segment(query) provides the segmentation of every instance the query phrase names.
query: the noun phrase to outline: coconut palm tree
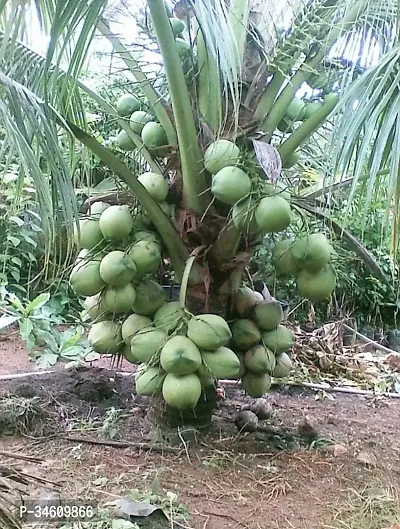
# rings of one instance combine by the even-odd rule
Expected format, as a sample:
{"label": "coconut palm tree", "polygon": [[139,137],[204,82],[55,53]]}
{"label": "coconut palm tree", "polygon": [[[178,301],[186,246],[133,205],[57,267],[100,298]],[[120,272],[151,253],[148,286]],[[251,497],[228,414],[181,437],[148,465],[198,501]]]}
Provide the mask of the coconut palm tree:
{"label": "coconut palm tree", "polygon": [[[242,209],[246,230],[232,219],[233,198],[224,201],[211,185],[210,166],[204,156],[207,146],[220,137],[239,145],[242,165],[252,177],[254,198],[263,196],[266,180],[275,185],[278,179],[289,188],[294,167],[301,169],[306,161],[301,153],[311,153],[318,145],[328,156],[324,163],[324,183],[304,189],[292,200],[294,208],[315,215],[325,215],[316,199],[338,186],[350,185],[350,196],[357,192],[358,183],[368,178],[369,197],[385,183],[393,216],[393,240],[397,242],[400,149],[396,148],[400,129],[397,74],[399,61],[397,18],[398,3],[373,0],[300,0],[286,3],[275,13],[274,3],[245,0],[181,0],[173,5],[160,0],[146,0],[149,29],[162,60],[155,77],[143,65],[127,39],[118,35],[112,21],[117,14],[129,17],[130,2],[111,3],[106,0],[11,2],[0,1],[0,114],[5,133],[2,146],[5,167],[17,155],[22,175],[31,174],[50,248],[60,223],[71,234],[77,214],[72,176],[78,150],[83,160],[87,151],[99,158],[125,185],[137,207],[144,209],[162,240],[177,282],[182,284],[181,298],[193,312],[229,313],[232,295],[238,290],[258,236],[247,229],[254,208]],[[105,99],[82,80],[82,70],[98,37],[107,41],[165,133],[166,144],[155,150],[133,131],[127,118],[118,113],[114,101]],[[125,156],[97,140],[92,127],[87,123],[82,97],[91,98],[102,112],[112,117],[137,150]],[[169,177],[173,189],[175,214],[174,222],[131,171],[130,157],[139,158],[146,170]],[[29,21],[34,14],[46,41],[44,57],[29,47]],[[175,31],[168,18],[173,16],[185,24],[183,32]],[[361,245],[346,235],[356,249],[368,257]],[[167,90],[155,79],[159,75],[165,77]],[[381,273],[372,259],[371,268]]]}

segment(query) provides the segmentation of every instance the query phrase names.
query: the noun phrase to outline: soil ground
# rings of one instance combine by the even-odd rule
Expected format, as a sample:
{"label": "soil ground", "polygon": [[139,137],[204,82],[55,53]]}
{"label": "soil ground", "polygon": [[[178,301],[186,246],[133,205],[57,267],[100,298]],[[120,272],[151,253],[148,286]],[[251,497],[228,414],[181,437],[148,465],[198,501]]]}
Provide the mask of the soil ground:
{"label": "soil ground", "polygon": [[[248,399],[238,387],[227,386],[227,396],[219,402],[210,434],[176,453],[139,450],[135,447],[117,448],[67,440],[72,436],[89,439],[153,443],[152,428],[145,418],[151,401],[135,395],[132,374],[123,376],[106,369],[108,361],[103,359],[103,369],[94,366],[67,371],[60,365],[54,373],[24,379],[0,380],[0,450],[38,457],[37,462],[15,461],[0,454],[0,464],[14,464],[26,472],[58,483],[63,497],[101,505],[131,493],[158,503],[169,498],[173,521],[168,527],[202,529],[275,529],[400,529],[400,501],[396,493],[400,490],[400,400],[339,395],[332,400],[308,391],[297,391],[283,387],[268,397],[273,409],[272,417],[262,422],[262,431],[249,434],[239,433],[233,422],[238,410]],[[0,343],[0,374],[34,371],[20,342],[13,336]],[[311,425],[317,430],[317,438],[306,437]],[[177,503],[171,493],[178,495]]]}

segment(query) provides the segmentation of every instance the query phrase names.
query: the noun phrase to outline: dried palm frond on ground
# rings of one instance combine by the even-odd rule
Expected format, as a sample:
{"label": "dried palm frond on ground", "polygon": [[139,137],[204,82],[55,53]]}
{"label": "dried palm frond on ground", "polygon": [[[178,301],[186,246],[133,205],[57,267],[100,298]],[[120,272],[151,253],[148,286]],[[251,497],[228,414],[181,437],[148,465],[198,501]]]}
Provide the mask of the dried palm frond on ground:
{"label": "dried palm frond on ground", "polygon": [[24,434],[31,430],[41,422],[46,415],[44,403],[38,397],[28,398],[10,395],[0,397],[0,436],[5,435]]}
{"label": "dried palm frond on ground", "polygon": [[393,374],[389,367],[385,362],[385,356],[371,348],[370,344],[356,342],[348,347],[344,345],[345,326],[343,322],[336,322],[326,324],[308,333],[299,327],[290,327],[296,338],[296,342],[293,348],[293,358],[297,366],[300,377],[310,377],[314,380],[345,380],[355,382],[360,386],[367,387],[375,386],[380,381],[390,378]]}

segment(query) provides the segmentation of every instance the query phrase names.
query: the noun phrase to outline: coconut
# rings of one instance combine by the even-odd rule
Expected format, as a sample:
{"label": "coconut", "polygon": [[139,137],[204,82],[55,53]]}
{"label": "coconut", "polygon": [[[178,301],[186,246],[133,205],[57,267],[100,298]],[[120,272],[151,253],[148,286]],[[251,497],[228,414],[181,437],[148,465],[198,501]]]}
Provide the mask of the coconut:
{"label": "coconut", "polygon": [[313,233],[307,237],[299,239],[295,241],[291,250],[294,257],[300,261],[301,261],[302,267],[311,272],[317,272],[326,266],[330,259],[332,251],[332,247],[325,235],[322,233]]}
{"label": "coconut", "polygon": [[130,259],[132,259],[135,264],[137,270],[136,275],[137,279],[145,275],[156,271],[159,267],[161,263],[161,256],[158,243],[142,240],[135,243],[130,249],[128,253]]}
{"label": "coconut", "polygon": [[161,175],[156,173],[151,172],[147,172],[142,174],[138,177],[138,181],[142,184],[155,201],[160,203],[166,200],[168,193],[168,183],[166,179]]}
{"label": "coconut", "polygon": [[199,349],[190,339],[185,336],[174,336],[167,341],[161,350],[160,363],[163,369],[168,373],[172,373],[176,375],[182,375],[192,373],[196,371],[200,367],[202,360]]}
{"label": "coconut", "polygon": [[179,322],[184,315],[184,312],[181,307],[179,302],[169,302],[171,303],[166,303],[159,308],[154,315],[154,324],[157,328],[161,328],[167,332],[173,331],[177,326]]}
{"label": "coconut", "polygon": [[149,396],[153,396],[161,394],[163,383],[165,379],[165,374],[161,371],[159,367],[155,367],[143,366],[137,373],[135,377],[135,381],[136,393],[139,395]]}
{"label": "coconut", "polygon": [[300,159],[301,154],[301,150],[296,150],[288,155],[285,159],[282,164],[283,169],[289,169],[295,165],[296,164],[297,164]]}
{"label": "coconut", "polygon": [[287,108],[286,113],[287,118],[288,118],[293,121],[299,121],[303,119],[305,115],[305,112],[306,108],[305,104],[301,99],[295,98],[291,101],[291,102]]}
{"label": "coconut", "polygon": [[132,215],[133,219],[134,229],[137,230],[146,230],[152,225],[152,221],[148,213],[143,209],[134,208]]}
{"label": "coconut", "polygon": [[238,378],[241,367],[240,361],[237,355],[230,349],[226,347],[220,347],[216,350],[211,352],[206,351],[202,351],[201,354],[204,362],[215,378],[228,379],[233,379]]}
{"label": "coconut", "polygon": [[238,378],[242,378],[246,371],[246,367],[245,362],[244,360],[245,356],[242,352],[235,352],[235,353],[238,358],[240,363],[240,367],[238,375]]}
{"label": "coconut", "polygon": [[293,132],[294,128],[290,120],[284,118],[278,123],[277,127],[280,132],[285,133],[289,133]]}
{"label": "coconut", "polygon": [[168,373],[164,381],[162,389],[163,398],[169,406],[179,409],[189,409],[195,407],[201,395],[201,383],[198,377],[194,373],[181,376],[177,376],[171,373]]}
{"label": "coconut", "polygon": [[152,323],[151,319],[145,316],[137,314],[132,314],[122,323],[122,337],[126,345],[130,345],[132,337],[138,332],[142,329],[149,327]]}
{"label": "coconut", "polygon": [[286,200],[289,201],[291,196],[289,191],[287,190],[287,186],[281,182],[277,182],[273,184],[270,182],[266,182],[264,185],[264,192],[269,196],[280,196]]}
{"label": "coconut", "polygon": [[304,114],[304,120],[308,119],[309,118],[315,114],[322,106],[322,103],[317,101],[313,101],[315,102],[308,103],[306,106]]}
{"label": "coconut", "polygon": [[275,268],[278,274],[284,276],[289,276],[297,273],[299,269],[299,262],[294,256],[291,250],[294,243],[293,239],[285,239],[276,244],[275,248],[274,248],[272,261]]}
{"label": "coconut", "polygon": [[161,247],[161,242],[159,236],[156,234],[152,232],[143,230],[143,231],[136,232],[134,235],[134,240],[137,242],[143,240],[153,242],[159,244]]}
{"label": "coconut", "polygon": [[88,297],[84,300],[84,306],[87,316],[93,321],[99,321],[102,319],[106,319],[107,315],[104,309],[101,304],[101,297],[100,293],[96,294],[96,295]]}
{"label": "coconut", "polygon": [[99,222],[100,224],[100,228],[105,238],[114,241],[119,241],[129,236],[130,233],[133,227],[133,220],[127,205],[112,205],[101,214]]}
{"label": "coconut", "polygon": [[291,221],[292,215],[290,204],[285,199],[280,196],[271,196],[262,198],[255,211],[255,218],[259,229],[265,233],[277,232],[285,230],[289,225]]}
{"label": "coconut", "polygon": [[245,286],[238,289],[234,299],[234,305],[235,309],[239,316],[243,318],[250,315],[255,306],[263,301],[263,297],[260,293],[253,290],[246,286]]}
{"label": "coconut", "polygon": [[116,106],[117,112],[119,116],[124,117],[131,115],[134,112],[140,109],[141,103],[140,99],[135,96],[131,94],[125,94],[120,96],[117,102]]}
{"label": "coconut", "polygon": [[249,198],[242,200],[238,201],[234,206],[232,210],[232,222],[239,232],[246,232],[248,231],[253,232],[258,231],[258,227],[255,218],[255,212],[256,206],[254,202]]}
{"label": "coconut", "polygon": [[247,372],[242,379],[242,386],[245,391],[250,397],[254,398],[258,398],[263,397],[267,393],[271,386],[271,379],[270,375],[266,373],[262,374],[258,374]]}
{"label": "coconut", "polygon": [[175,41],[178,54],[181,59],[184,59],[190,55],[191,51],[191,47],[189,43],[183,39],[181,38],[176,38]]}
{"label": "coconut", "polygon": [[183,32],[185,28],[185,24],[180,19],[176,18],[169,18],[169,19],[174,36],[178,36]]}
{"label": "coconut", "polygon": [[167,203],[168,202],[163,202],[159,203],[159,205],[160,207],[166,215],[170,218],[172,218],[173,212],[173,207],[172,205]]}
{"label": "coconut", "polygon": [[281,322],[283,318],[283,312],[281,304],[275,300],[265,301],[255,306],[252,314],[252,318],[255,322],[259,328],[265,331],[270,331],[276,328]]}
{"label": "coconut", "polygon": [[292,371],[293,366],[292,362],[290,358],[287,354],[283,352],[283,353],[276,357],[276,365],[273,372],[273,377],[276,378],[284,378],[290,375],[291,369]]}
{"label": "coconut", "polygon": [[130,345],[124,344],[124,345],[121,350],[120,354],[129,362],[133,364],[137,364],[139,362],[132,356]]}
{"label": "coconut", "polygon": [[77,262],[72,271],[70,277],[70,283],[72,288],[76,294],[84,296],[92,296],[99,293],[104,288],[105,284],[100,275],[100,259],[86,260],[81,257]]}
{"label": "coconut", "polygon": [[247,174],[242,170],[240,168],[232,166],[226,166],[215,174],[212,179],[211,194],[225,204],[233,205],[238,201],[248,195],[251,189],[251,181]]}
{"label": "coconut", "polygon": [[263,333],[262,338],[264,345],[269,349],[275,354],[280,354],[286,351],[292,347],[295,343],[295,337],[293,333],[288,329],[282,325],[278,325],[277,329]]}
{"label": "coconut", "polygon": [[297,284],[300,294],[313,302],[317,302],[329,298],[336,286],[336,275],[333,269],[330,265],[328,265],[318,272],[309,272],[305,270],[300,271],[297,277]]}
{"label": "coconut", "polygon": [[222,140],[218,140],[210,144],[206,150],[204,156],[204,163],[206,168],[211,174],[215,174],[227,166],[234,166],[238,163],[240,156],[240,150],[234,143],[223,139]]}
{"label": "coconut", "polygon": [[196,374],[199,378],[202,386],[204,388],[212,387],[210,386],[214,385],[215,380],[209,368],[203,363],[202,364],[198,370],[197,369]]}
{"label": "coconut", "polygon": [[116,138],[116,143],[119,149],[126,151],[130,151],[135,149],[135,145],[131,138],[128,135],[126,131],[122,129],[118,134]]}
{"label": "coconut", "polygon": [[88,336],[88,340],[91,345],[93,350],[101,354],[113,354],[119,351],[123,344],[122,336],[119,325],[113,321],[108,320],[92,324]]}
{"label": "coconut", "polygon": [[203,314],[195,317],[190,320],[188,325],[187,336],[200,348],[209,351],[211,351],[227,344],[233,335],[226,321],[220,316],[213,314]]}
{"label": "coconut", "polygon": [[254,345],[260,342],[261,338],[261,334],[255,323],[250,320],[246,319],[239,319],[233,324],[232,329],[232,341],[234,346],[241,351],[245,351]]}
{"label": "coconut", "polygon": [[266,373],[272,373],[275,367],[276,362],[274,353],[263,345],[256,345],[249,349],[244,356],[244,360],[246,368],[250,371],[257,374]]}
{"label": "coconut", "polygon": [[146,278],[136,285],[136,299],[133,308],[135,313],[147,316],[151,316],[164,304],[166,297],[164,289],[155,281]]}
{"label": "coconut", "polygon": [[131,311],[133,307],[136,297],[136,290],[132,284],[128,283],[122,287],[116,287],[108,286],[102,294],[102,303],[106,311],[107,311],[113,314],[118,314]]}
{"label": "coconut", "polygon": [[79,222],[79,233],[75,228],[75,239],[79,247],[88,250],[92,249],[101,243],[104,239],[103,235],[100,229],[99,222],[98,220],[86,219],[80,219]]}
{"label": "coconut", "polygon": [[167,138],[164,130],[162,126],[156,122],[152,121],[145,124],[142,130],[141,134],[141,138],[145,146],[149,148],[154,148],[167,145]]}
{"label": "coconut", "polygon": [[107,209],[110,205],[110,204],[100,201],[96,201],[91,204],[89,208],[91,218],[98,219],[100,218],[101,213]]}
{"label": "coconut", "polygon": [[134,132],[139,135],[140,135],[142,131],[145,124],[153,120],[153,117],[149,114],[143,111],[138,110],[140,111],[137,111],[133,112],[130,118],[130,126],[133,132]]}
{"label": "coconut", "polygon": [[131,343],[131,349],[132,355],[138,362],[147,362],[160,348],[163,344],[167,336],[165,332],[150,326],[140,330],[132,336]]}
{"label": "coconut", "polygon": [[109,285],[121,287],[132,281],[136,273],[136,265],[132,259],[122,251],[112,251],[103,258],[100,264],[100,277]]}

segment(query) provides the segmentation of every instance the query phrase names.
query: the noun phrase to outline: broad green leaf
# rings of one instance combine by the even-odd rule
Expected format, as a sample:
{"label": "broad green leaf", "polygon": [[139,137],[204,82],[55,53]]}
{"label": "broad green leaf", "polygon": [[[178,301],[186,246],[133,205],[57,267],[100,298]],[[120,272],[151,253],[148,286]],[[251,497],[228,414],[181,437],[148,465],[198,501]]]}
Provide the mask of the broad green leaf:
{"label": "broad green leaf", "polygon": [[19,320],[19,316],[14,316],[2,315],[0,318],[0,330],[1,330],[11,325],[17,321]]}
{"label": "broad green leaf", "polygon": [[26,313],[29,314],[34,311],[39,309],[40,308],[48,302],[50,298],[50,293],[42,293],[33,300],[29,302],[26,308]]}
{"label": "broad green leaf", "polygon": [[28,318],[25,318],[21,320],[20,319],[19,324],[20,332],[21,336],[24,341],[28,341],[29,336],[30,337],[33,330],[33,325],[32,321]]}
{"label": "broad green leaf", "polygon": [[45,352],[38,357],[36,361],[36,364],[39,368],[44,369],[55,365],[59,359],[58,355],[46,349],[45,348]]}

